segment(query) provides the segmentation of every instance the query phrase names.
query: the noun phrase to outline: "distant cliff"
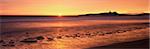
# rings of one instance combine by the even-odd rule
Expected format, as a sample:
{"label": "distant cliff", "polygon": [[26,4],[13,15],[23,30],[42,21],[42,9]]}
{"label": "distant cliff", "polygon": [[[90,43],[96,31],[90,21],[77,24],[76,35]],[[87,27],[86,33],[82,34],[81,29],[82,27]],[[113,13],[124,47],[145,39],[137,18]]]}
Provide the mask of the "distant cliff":
{"label": "distant cliff", "polygon": [[103,13],[93,14],[89,14],[77,15],[80,16],[149,16],[150,14],[150,13],[146,13],[136,14],[120,14],[116,12],[107,12]]}

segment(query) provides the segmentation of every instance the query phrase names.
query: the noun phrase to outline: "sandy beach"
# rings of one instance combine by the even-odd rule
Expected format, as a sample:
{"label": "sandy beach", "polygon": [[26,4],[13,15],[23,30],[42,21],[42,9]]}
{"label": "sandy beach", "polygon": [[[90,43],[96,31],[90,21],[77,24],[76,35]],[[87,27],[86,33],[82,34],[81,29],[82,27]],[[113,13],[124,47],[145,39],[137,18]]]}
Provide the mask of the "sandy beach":
{"label": "sandy beach", "polygon": [[[119,43],[132,42],[146,39],[149,40],[149,21],[148,19],[138,18],[140,19],[135,18],[135,20],[132,16],[133,19],[127,20],[129,19],[121,20],[99,20],[95,19],[87,20],[69,20],[69,21],[65,19],[66,20],[48,21],[26,21],[18,22],[20,21],[6,22],[1,22],[1,26],[2,26],[1,30],[0,47],[0,48],[5,49],[100,49],[104,48],[109,49],[109,47],[113,49],[114,46],[111,47],[111,45]],[[149,47],[129,47],[128,46],[135,45],[137,44],[130,44],[132,45],[127,45],[127,49],[128,48],[143,48],[145,49]],[[118,47],[116,48],[125,48],[122,46]],[[135,43],[139,43],[141,42],[137,42]],[[123,44],[119,44],[117,45],[121,45]],[[122,19],[124,19],[123,16]],[[105,47],[102,46],[107,46]]]}

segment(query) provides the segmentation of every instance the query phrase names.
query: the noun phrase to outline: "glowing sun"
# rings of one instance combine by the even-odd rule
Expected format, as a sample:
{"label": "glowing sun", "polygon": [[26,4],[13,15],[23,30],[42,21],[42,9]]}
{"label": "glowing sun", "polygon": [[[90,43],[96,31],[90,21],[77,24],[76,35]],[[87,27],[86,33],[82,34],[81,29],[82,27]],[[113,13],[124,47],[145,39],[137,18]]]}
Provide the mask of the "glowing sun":
{"label": "glowing sun", "polygon": [[58,17],[62,17],[62,14],[60,13],[59,12]]}

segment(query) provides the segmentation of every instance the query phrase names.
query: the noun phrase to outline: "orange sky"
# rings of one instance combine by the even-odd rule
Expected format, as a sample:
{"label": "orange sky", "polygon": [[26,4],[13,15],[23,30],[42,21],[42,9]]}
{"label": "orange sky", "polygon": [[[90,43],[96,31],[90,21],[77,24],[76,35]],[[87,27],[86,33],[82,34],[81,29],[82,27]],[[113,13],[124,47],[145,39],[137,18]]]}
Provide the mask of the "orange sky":
{"label": "orange sky", "polygon": [[120,13],[138,13],[145,12],[150,12],[150,11],[148,11],[148,0],[1,0],[0,6],[2,7],[1,11],[1,15],[75,15],[82,14],[93,13],[97,13],[106,12],[111,10],[112,11],[116,11]]}

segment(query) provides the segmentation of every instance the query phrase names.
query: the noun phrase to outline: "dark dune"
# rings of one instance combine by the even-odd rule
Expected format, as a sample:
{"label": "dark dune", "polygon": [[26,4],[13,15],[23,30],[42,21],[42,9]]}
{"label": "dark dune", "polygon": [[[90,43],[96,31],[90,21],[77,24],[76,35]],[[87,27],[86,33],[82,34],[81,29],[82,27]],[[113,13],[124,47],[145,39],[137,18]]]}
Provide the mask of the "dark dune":
{"label": "dark dune", "polygon": [[149,39],[144,39],[142,40],[134,41],[130,42],[118,43],[110,45],[105,46],[101,46],[89,48],[87,49],[149,49]]}

